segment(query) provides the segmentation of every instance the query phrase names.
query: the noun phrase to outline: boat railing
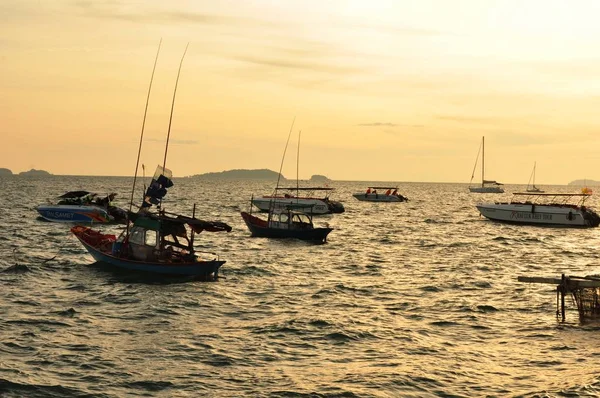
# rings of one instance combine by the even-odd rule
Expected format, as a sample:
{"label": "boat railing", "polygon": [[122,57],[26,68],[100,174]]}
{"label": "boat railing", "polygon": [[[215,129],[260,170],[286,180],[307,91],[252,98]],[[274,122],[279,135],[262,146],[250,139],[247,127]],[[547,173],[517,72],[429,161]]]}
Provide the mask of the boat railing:
{"label": "boat railing", "polygon": [[[578,208],[585,205],[585,202],[591,194],[583,193],[579,194],[561,193],[546,193],[524,192],[513,193],[513,199],[507,204],[529,204],[553,206]],[[524,200],[515,198],[524,198]]]}

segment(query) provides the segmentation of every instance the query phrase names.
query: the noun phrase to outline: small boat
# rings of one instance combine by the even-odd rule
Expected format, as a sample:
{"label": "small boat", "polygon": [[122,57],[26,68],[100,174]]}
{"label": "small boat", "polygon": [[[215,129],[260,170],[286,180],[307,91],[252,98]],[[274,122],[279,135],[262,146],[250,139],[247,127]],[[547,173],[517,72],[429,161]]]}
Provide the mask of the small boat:
{"label": "small boat", "polygon": [[110,205],[116,194],[112,193],[105,197],[101,197],[97,194],[86,191],[70,191],[58,197],[55,203],[42,204],[35,207],[40,216],[46,220],[54,222],[79,223],[100,223],[115,222],[124,223],[127,217],[125,210]]}
{"label": "small boat", "polygon": [[270,211],[267,220],[258,217],[246,212],[241,212],[241,215],[249,229],[252,236],[258,237],[277,238],[293,238],[321,243],[325,243],[327,236],[333,229],[329,227],[315,227],[311,215],[297,210],[295,210],[307,207],[302,205],[289,205],[285,208],[279,207]]}
{"label": "small boat", "polygon": [[217,279],[219,269],[225,262],[217,257],[206,259],[200,258],[194,248],[194,235],[203,231],[217,232],[222,231],[231,231],[231,227],[224,223],[203,221],[196,218],[170,214],[163,211],[158,214],[146,213],[130,213],[130,219],[133,223],[130,229],[124,230],[118,238],[112,234],[105,234],[84,226],[75,226],[70,229],[96,261],[105,263],[125,270],[167,275],[191,276],[209,280]]}
{"label": "small boat", "polygon": [[[288,205],[302,205],[306,212],[315,215],[338,213],[342,213],[346,210],[341,202],[331,200],[329,196],[334,190],[334,188],[326,187],[289,187],[287,188],[277,188],[275,194],[268,196],[257,197],[252,200],[252,204],[264,212],[268,212],[273,205],[277,209],[285,210]],[[288,191],[284,194],[279,194],[280,191]],[[299,195],[301,191],[304,195]],[[324,193],[320,195],[317,193]]]}
{"label": "small boat", "polygon": [[[216,279],[220,267],[226,262],[216,257],[205,259],[198,256],[194,246],[194,235],[204,231],[216,232],[221,231],[231,231],[231,227],[225,223],[204,221],[195,217],[195,204],[191,217],[165,212],[163,199],[167,193],[167,189],[173,186],[172,172],[166,168],[166,164],[171,126],[170,120],[168,128],[163,165],[157,167],[152,179],[146,190],[140,207],[137,213],[131,211],[134,195],[146,117],[145,111],[143,121],[135,173],[133,182],[130,205],[127,215],[127,227],[118,238],[112,234],[107,234],[82,226],[73,227],[71,231],[96,261],[109,264],[122,269],[165,275],[182,275],[198,277],[206,279]],[[178,82],[185,51],[179,67],[171,108],[171,120],[172,119]],[[152,77],[145,107],[147,112],[152,82]],[[150,213],[152,206],[157,206],[157,213]],[[159,55],[157,51],[155,66]]]}
{"label": "small boat", "polygon": [[[353,196],[357,199],[361,201],[380,202],[403,202],[408,201],[408,198],[398,193],[398,187],[368,187],[367,191],[365,192],[354,193]],[[377,192],[378,189],[386,193],[381,193],[381,194]]]}
{"label": "small boat", "polygon": [[507,203],[483,203],[475,205],[482,216],[494,221],[517,224],[574,227],[597,227],[600,223],[600,216],[593,210],[585,206],[585,200],[592,194],[584,193],[577,194],[563,193],[530,193],[513,193],[513,200]]}
{"label": "small boat", "polygon": [[482,160],[481,175],[482,181],[480,186],[471,186],[475,173],[479,157],[479,151],[478,153],[474,167],[471,179],[469,186],[469,191],[473,193],[502,193],[505,191],[502,187],[503,184],[492,180],[485,180],[485,137],[482,137],[482,142],[480,147],[480,151],[482,154]]}
{"label": "small boat", "polygon": [[[540,193],[544,193],[544,191],[537,187],[536,188],[535,182],[536,166],[536,162],[534,162],[534,165],[533,170],[527,185],[526,192]],[[533,179],[533,183],[531,185],[531,183]]]}

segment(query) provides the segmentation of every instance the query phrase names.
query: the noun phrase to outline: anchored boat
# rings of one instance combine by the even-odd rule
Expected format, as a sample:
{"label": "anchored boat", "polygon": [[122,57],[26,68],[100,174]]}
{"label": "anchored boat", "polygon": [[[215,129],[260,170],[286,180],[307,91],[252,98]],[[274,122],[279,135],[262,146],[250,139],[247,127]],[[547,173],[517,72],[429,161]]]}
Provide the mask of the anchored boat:
{"label": "anchored boat", "polygon": [[478,153],[472,174],[471,180],[469,186],[469,191],[473,193],[502,193],[505,191],[502,187],[503,184],[493,180],[485,180],[485,137],[482,137],[482,142],[480,147],[480,151],[482,155],[481,173],[481,177],[482,181],[480,186],[471,186],[475,173],[479,157],[479,151]]}
{"label": "anchored boat", "polygon": [[528,192],[524,193],[514,193],[511,202],[481,203],[476,205],[481,215],[491,220],[508,223],[554,226],[575,227],[597,227],[600,223],[600,216],[593,210],[585,206],[585,200],[592,194],[586,193],[575,194],[567,193],[537,193]]}
{"label": "anchored boat", "polygon": [[[346,210],[341,202],[331,200],[329,196],[334,190],[334,188],[326,187],[286,187],[284,188],[278,188],[274,194],[269,196],[264,196],[252,199],[252,204],[264,212],[268,212],[272,206],[276,209],[284,210],[290,205],[302,205],[306,212],[315,215],[338,213],[342,213]],[[283,190],[287,193],[280,194]]]}
{"label": "anchored boat", "polygon": [[[408,198],[399,193],[398,192],[398,187],[368,187],[366,192],[353,193],[353,196],[360,201],[381,202],[403,202],[408,201]],[[376,192],[379,189],[381,193]]]}
{"label": "anchored boat", "polygon": [[54,203],[42,204],[35,207],[40,216],[46,220],[54,222],[73,223],[96,223],[117,222],[124,223],[126,220],[126,211],[117,207],[110,205],[116,194],[112,193],[105,197],[101,197],[97,194],[86,191],[70,191],[58,197]]}

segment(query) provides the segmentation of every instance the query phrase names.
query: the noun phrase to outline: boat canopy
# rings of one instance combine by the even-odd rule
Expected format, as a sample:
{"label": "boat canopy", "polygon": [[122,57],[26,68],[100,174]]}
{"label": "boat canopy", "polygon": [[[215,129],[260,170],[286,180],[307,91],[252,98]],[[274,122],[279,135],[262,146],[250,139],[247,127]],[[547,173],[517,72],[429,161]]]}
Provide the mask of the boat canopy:
{"label": "boat canopy", "polygon": [[90,195],[91,193],[92,192],[84,191],[69,191],[62,195],[58,196],[58,198],[71,199],[77,198],[81,198],[87,195]]}
{"label": "boat canopy", "polygon": [[516,192],[512,194],[514,195],[518,195],[537,196],[551,196],[572,197],[588,197],[592,195],[593,194],[587,193],[548,193],[526,192]]}
{"label": "boat canopy", "polygon": [[297,190],[302,191],[332,191],[336,188],[326,187],[279,187],[275,189],[278,190],[286,190],[293,191]]}
{"label": "boat canopy", "polygon": [[396,186],[370,186],[366,188],[377,189],[381,189],[385,190],[390,189],[398,189],[398,187]]}
{"label": "boat canopy", "polygon": [[186,236],[185,225],[193,229],[195,233],[200,233],[205,230],[211,232],[217,232],[224,231],[229,232],[233,229],[228,224],[217,221],[206,221],[187,216],[177,215],[173,217],[166,215],[160,215],[149,213],[144,214],[129,212],[129,219],[134,222],[134,226],[138,226],[148,230],[158,231],[165,235],[172,234],[179,236]]}

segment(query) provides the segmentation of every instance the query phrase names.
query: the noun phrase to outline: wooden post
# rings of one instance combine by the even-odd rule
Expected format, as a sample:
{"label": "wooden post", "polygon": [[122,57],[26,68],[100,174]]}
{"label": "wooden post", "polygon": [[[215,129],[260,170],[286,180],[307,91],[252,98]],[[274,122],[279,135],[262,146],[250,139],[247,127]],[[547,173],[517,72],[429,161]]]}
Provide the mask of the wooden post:
{"label": "wooden post", "polygon": [[[190,227],[191,229],[190,249],[190,254],[194,255],[194,251],[193,246],[195,233],[193,227]],[[196,204],[194,202],[193,209],[192,218],[196,218],[195,217]]]}
{"label": "wooden post", "polygon": [[560,287],[561,291],[561,312],[562,322],[565,322],[566,315],[565,314],[565,299],[566,285],[567,281],[566,280],[564,272],[561,277],[561,283]]}

